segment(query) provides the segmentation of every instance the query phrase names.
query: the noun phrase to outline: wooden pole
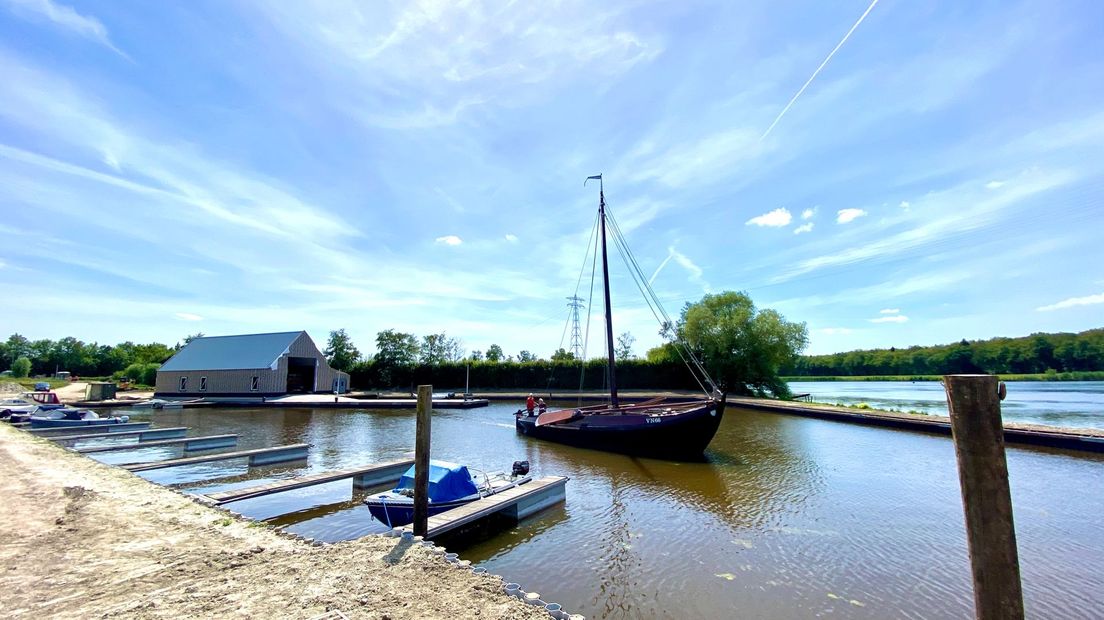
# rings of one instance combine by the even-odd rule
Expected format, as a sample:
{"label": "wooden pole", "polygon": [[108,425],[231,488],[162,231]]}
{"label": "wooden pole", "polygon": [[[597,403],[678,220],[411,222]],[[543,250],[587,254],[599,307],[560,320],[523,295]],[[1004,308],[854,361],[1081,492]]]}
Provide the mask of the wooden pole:
{"label": "wooden pole", "polygon": [[1023,600],[1000,409],[999,383],[994,375],[949,375],[944,377],[963,500],[967,536],[972,569],[976,619],[981,620],[1015,620],[1024,618]]}
{"label": "wooden pole", "polygon": [[430,427],[432,408],[432,385],[418,385],[417,397],[416,435],[415,458],[414,512],[413,531],[414,535],[425,536],[427,531],[428,511],[428,488],[431,438]]}

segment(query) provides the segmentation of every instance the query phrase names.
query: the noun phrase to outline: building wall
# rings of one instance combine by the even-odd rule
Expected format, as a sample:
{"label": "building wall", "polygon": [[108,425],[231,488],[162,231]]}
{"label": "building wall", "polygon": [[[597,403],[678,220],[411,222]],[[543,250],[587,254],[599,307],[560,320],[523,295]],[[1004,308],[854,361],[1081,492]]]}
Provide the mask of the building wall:
{"label": "building wall", "polygon": [[[310,357],[316,360],[314,392],[332,392],[334,379],[340,377],[344,379],[345,389],[349,390],[349,374],[330,368],[324,356],[305,332],[293,341],[287,352],[279,357],[275,368],[222,370],[158,371],[154,393],[159,396],[177,396],[198,397],[206,395],[265,396],[283,395],[287,393],[288,357]],[[187,390],[179,391],[179,381],[182,376],[187,376]],[[258,377],[258,388],[255,392],[250,389],[253,375]],[[201,377],[207,378],[205,391],[200,390]]]}

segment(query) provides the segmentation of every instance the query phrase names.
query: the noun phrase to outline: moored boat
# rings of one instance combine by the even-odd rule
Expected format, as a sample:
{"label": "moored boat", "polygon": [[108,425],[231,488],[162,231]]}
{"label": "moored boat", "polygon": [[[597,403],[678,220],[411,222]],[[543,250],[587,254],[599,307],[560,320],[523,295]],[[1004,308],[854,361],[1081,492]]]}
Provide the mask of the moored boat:
{"label": "moored boat", "polygon": [[118,416],[102,417],[92,410],[63,407],[31,415],[29,419],[32,428],[68,427],[116,424],[129,422],[129,416]]}
{"label": "moored boat", "polygon": [[[471,474],[466,466],[444,461],[431,460],[429,469],[428,512],[430,516],[470,503],[484,497],[488,497],[530,481],[528,462],[516,462],[510,475],[500,472]],[[391,527],[409,524],[413,521],[413,499],[415,467],[411,466],[403,475],[394,489],[367,497],[364,501],[375,518]]]}
{"label": "moored boat", "polygon": [[[607,214],[601,174],[586,179],[597,179],[600,184],[599,216],[602,272],[604,286],[606,341],[609,394],[608,404],[582,408],[543,412],[534,410],[531,400],[526,410],[519,410],[515,416],[515,428],[518,433],[537,438],[580,447],[643,456],[678,459],[700,457],[716,433],[724,414],[725,397],[689,349],[682,351],[690,369],[704,390],[709,385],[706,396],[672,401],[657,399],[636,405],[623,405],[618,399],[606,240],[607,232]],[[666,318],[667,326],[672,323],[659,306],[658,299],[652,291],[649,304]],[[624,254],[629,251],[615,225],[615,239]],[[642,287],[651,290],[642,274],[633,274]],[[630,255],[626,257],[626,264],[635,266],[636,262]]]}

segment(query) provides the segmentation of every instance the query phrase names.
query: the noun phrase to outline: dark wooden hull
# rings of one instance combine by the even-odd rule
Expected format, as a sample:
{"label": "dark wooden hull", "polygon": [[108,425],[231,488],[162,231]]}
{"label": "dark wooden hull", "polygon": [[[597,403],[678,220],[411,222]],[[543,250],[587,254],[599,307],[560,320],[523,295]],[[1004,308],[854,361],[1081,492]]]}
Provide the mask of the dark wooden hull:
{"label": "dark wooden hull", "polygon": [[723,417],[724,402],[704,401],[700,405],[678,413],[656,416],[636,412],[585,414],[569,422],[540,426],[536,425],[537,417],[522,413],[516,416],[515,423],[517,432],[523,435],[573,446],[639,456],[670,459],[699,459],[713,438]]}

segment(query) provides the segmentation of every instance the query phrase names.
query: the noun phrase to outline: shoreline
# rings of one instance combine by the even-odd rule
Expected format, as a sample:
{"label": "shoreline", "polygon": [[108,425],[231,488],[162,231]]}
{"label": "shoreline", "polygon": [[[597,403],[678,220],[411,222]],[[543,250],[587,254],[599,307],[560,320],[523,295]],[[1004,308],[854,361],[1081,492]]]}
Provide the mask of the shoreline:
{"label": "shoreline", "polygon": [[0,482],[0,500],[8,509],[7,533],[0,554],[6,569],[3,601],[10,617],[132,617],[149,618],[214,617],[310,618],[340,610],[347,618],[402,619],[463,616],[518,619],[548,618],[546,613],[505,594],[501,580],[457,569],[425,548],[397,538],[374,536],[334,544],[314,545],[260,523],[237,518],[227,511],[205,506],[181,493],[69,451],[54,443],[0,424],[0,466],[6,474]]}

